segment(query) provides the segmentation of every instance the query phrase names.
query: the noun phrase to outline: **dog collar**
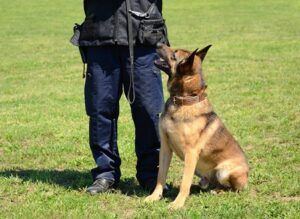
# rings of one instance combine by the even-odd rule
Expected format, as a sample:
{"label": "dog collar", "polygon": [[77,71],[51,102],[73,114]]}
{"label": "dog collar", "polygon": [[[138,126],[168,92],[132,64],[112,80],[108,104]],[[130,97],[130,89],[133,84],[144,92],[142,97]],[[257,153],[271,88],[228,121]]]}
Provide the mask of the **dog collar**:
{"label": "dog collar", "polygon": [[179,106],[188,105],[192,105],[199,102],[203,101],[206,97],[206,95],[197,96],[199,95],[195,96],[173,96],[171,99],[174,104]]}

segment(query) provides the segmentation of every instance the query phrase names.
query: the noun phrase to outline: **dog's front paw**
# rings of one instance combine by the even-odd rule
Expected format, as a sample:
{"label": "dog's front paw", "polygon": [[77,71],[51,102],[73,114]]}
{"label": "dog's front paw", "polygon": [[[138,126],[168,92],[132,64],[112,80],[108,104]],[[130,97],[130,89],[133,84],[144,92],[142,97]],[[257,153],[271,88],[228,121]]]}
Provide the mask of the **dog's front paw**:
{"label": "dog's front paw", "polygon": [[174,210],[182,208],[184,205],[184,201],[180,200],[181,201],[175,201],[177,200],[173,201],[173,202],[169,204],[168,208]]}
{"label": "dog's front paw", "polygon": [[147,196],[144,201],[145,202],[152,202],[160,200],[162,197],[162,195],[158,194],[152,194],[148,196]]}

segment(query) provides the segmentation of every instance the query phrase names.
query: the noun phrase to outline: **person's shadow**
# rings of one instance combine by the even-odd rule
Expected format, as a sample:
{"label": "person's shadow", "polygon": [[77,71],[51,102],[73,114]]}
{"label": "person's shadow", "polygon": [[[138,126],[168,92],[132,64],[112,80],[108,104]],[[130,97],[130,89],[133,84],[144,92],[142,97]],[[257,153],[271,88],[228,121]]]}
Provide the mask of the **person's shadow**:
{"label": "person's shadow", "polygon": [[63,187],[67,189],[75,190],[79,190],[83,189],[92,182],[91,177],[89,172],[70,170],[58,170],[38,169],[20,169],[16,170],[8,170],[0,171],[0,177],[7,177],[5,178],[16,177],[22,179],[23,181],[27,181],[35,183],[39,182],[46,183],[52,185],[57,185]]}
{"label": "person's shadow", "polygon": [[[10,178],[11,177],[15,177],[19,178],[23,181],[27,181],[31,182],[36,183],[40,182],[45,183],[52,185],[57,185],[67,189],[81,191],[85,191],[86,187],[92,184],[92,180],[91,175],[89,171],[79,171],[66,169],[64,170],[59,170],[37,169],[20,169],[18,170],[8,170],[0,171],[0,177]],[[117,193],[118,189],[122,194],[130,196],[135,196],[142,197],[150,194],[140,188],[134,177],[127,178],[121,178],[121,179],[116,190]]]}
{"label": "person's shadow", "polygon": [[[35,183],[41,182],[46,183],[52,185],[57,185],[65,188],[66,189],[81,191],[85,191],[86,187],[92,184],[92,179],[89,171],[63,170],[50,170],[44,169],[40,170],[36,169],[31,169],[25,170],[19,169],[21,170],[8,170],[0,171],[0,177],[7,177],[5,178],[16,177],[22,179],[23,181],[27,181]],[[129,196],[145,197],[149,195],[149,191],[144,191],[138,184],[134,177],[127,178],[121,178],[116,191],[119,191],[123,194]],[[174,188],[171,184],[169,191],[166,192],[164,196],[169,199],[174,199],[178,193],[178,188]],[[195,186],[193,185],[191,189],[191,193],[199,193],[200,191],[199,186]]]}

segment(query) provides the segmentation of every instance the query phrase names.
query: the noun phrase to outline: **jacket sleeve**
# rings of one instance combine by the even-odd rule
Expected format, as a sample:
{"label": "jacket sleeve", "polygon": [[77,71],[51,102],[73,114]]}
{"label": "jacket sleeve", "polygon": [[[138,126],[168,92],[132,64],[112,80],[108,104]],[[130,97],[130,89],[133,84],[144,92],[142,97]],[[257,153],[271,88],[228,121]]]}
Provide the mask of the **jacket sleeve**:
{"label": "jacket sleeve", "polygon": [[84,0],[83,3],[84,11],[86,16],[87,10],[87,0]]}

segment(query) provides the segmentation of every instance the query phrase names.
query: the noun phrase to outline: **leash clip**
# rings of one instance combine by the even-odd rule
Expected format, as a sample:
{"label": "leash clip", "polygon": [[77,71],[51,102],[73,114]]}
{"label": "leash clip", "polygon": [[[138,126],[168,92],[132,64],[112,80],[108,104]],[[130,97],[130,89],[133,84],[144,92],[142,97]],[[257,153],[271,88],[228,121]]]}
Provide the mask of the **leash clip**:
{"label": "leash clip", "polygon": [[129,11],[131,14],[136,16],[140,18],[149,18],[150,17],[149,13],[145,12],[147,13],[138,12],[138,11],[129,10]]}

